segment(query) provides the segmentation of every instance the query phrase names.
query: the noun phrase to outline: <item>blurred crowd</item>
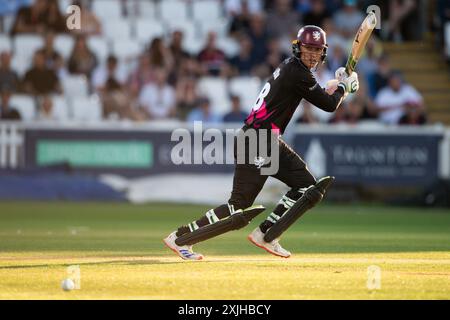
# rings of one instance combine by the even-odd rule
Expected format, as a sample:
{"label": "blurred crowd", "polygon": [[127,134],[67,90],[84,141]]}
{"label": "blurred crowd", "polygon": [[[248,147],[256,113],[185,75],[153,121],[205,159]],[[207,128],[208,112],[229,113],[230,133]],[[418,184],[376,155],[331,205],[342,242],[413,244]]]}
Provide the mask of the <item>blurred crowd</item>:
{"label": "blurred crowd", "polygon": [[[327,34],[328,55],[324,66],[314,72],[321,86],[334,77],[334,71],[345,64],[355,34],[366,14],[365,9],[370,4],[379,4],[386,27],[376,32],[368,42],[366,52],[357,67],[362,88],[347,100],[335,114],[326,114],[304,102],[296,122],[311,123],[357,123],[363,120],[379,121],[388,124],[426,124],[425,106],[421,94],[405,81],[400,71],[392,68],[389,57],[383,50],[382,40],[401,41],[418,40],[420,36],[419,1],[407,0],[378,1],[334,0],[228,0],[218,1],[226,24],[225,37],[213,29],[205,31],[199,50],[186,49],[186,33],[182,28],[171,30],[164,35],[151,38],[136,56],[124,60],[110,52],[103,60],[89,44],[89,38],[102,36],[105,32],[104,20],[98,17],[92,7],[92,1],[73,1],[81,10],[81,29],[69,31],[66,26],[66,14],[57,0],[16,0],[14,9],[0,4],[0,16],[14,16],[11,26],[2,33],[11,39],[24,34],[39,34],[44,40],[44,45],[33,53],[33,63],[21,76],[13,66],[14,50],[1,50],[0,62],[1,119],[21,119],[20,109],[10,101],[13,95],[28,95],[34,98],[37,108],[35,120],[57,120],[54,114],[54,96],[64,96],[67,79],[75,75],[86,77],[88,93],[99,97],[103,119],[127,119],[133,121],[143,121],[165,119],[177,119],[185,121],[226,122],[240,122],[245,119],[251,106],[244,105],[244,96],[227,91],[227,111],[215,105],[214,92],[200,92],[198,83],[205,79],[219,79],[225,83],[237,77],[258,78],[262,85],[282,61],[291,55],[291,43],[302,25],[313,24],[322,27]],[[108,0],[120,2],[123,19],[131,19],[139,10],[143,0]],[[67,59],[55,48],[55,37],[62,34],[69,35],[75,40]],[[221,43],[226,41],[236,43],[236,50],[224,50]],[[258,93],[250,93],[255,100]],[[192,2],[208,0],[186,1],[191,6]]]}

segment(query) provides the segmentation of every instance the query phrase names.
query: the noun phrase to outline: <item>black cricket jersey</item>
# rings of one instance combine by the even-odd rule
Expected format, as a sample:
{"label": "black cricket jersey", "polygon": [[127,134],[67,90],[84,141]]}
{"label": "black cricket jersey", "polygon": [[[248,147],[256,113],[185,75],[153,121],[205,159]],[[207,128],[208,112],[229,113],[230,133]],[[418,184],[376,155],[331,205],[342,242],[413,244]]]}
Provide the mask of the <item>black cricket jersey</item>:
{"label": "black cricket jersey", "polygon": [[285,129],[302,99],[305,99],[314,105],[325,111],[330,112],[335,111],[342,101],[344,94],[344,90],[340,86],[331,96],[318,84],[311,71],[298,59],[294,57],[290,57],[280,64],[266,83],[257,99],[250,114],[245,121],[247,128],[264,129],[270,129],[280,134],[284,133]]}

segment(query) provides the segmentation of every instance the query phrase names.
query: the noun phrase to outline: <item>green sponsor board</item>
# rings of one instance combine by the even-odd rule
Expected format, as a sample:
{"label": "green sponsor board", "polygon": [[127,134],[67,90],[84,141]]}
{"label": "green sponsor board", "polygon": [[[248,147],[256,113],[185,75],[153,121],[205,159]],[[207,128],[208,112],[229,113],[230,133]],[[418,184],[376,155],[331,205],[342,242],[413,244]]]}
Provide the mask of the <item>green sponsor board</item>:
{"label": "green sponsor board", "polygon": [[95,167],[130,168],[149,168],[153,166],[153,146],[150,142],[134,141],[72,141],[50,140],[40,140],[37,144],[37,164],[41,166],[62,162],[67,162],[76,167]]}

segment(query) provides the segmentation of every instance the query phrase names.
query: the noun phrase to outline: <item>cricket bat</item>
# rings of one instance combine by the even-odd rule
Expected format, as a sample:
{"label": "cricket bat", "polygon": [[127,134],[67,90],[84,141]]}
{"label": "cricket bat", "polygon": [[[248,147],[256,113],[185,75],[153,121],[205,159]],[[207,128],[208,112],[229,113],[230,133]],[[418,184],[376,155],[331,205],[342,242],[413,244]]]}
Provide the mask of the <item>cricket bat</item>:
{"label": "cricket bat", "polygon": [[377,24],[377,20],[376,15],[371,11],[364,20],[361,25],[354,39],[352,46],[351,53],[350,53],[345,67],[347,75],[350,75],[355,69],[358,61],[362,54],[366,44],[372,32]]}

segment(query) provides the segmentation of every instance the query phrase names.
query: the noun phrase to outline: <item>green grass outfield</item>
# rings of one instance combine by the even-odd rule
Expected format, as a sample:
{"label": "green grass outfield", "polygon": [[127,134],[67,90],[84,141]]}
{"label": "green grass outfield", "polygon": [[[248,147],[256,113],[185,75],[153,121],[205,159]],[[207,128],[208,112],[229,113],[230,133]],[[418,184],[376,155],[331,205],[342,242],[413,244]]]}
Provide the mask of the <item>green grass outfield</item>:
{"label": "green grass outfield", "polygon": [[[243,230],[236,231],[196,246],[197,250],[205,255],[206,259],[200,262],[184,262],[163,246],[162,239],[179,225],[192,221],[209,208],[205,206],[164,204],[137,205],[106,203],[68,203],[2,202],[0,206],[0,299],[450,299],[450,212],[444,209],[392,208],[381,206],[323,204],[309,212],[285,234],[281,243],[294,254],[290,259],[284,259],[272,256],[251,244],[245,237],[270,211],[265,212]],[[66,268],[71,265],[79,265],[81,273],[81,289],[65,292],[60,289],[60,282],[68,276]],[[381,268],[381,289],[372,290],[367,289],[367,270],[372,264]]]}

